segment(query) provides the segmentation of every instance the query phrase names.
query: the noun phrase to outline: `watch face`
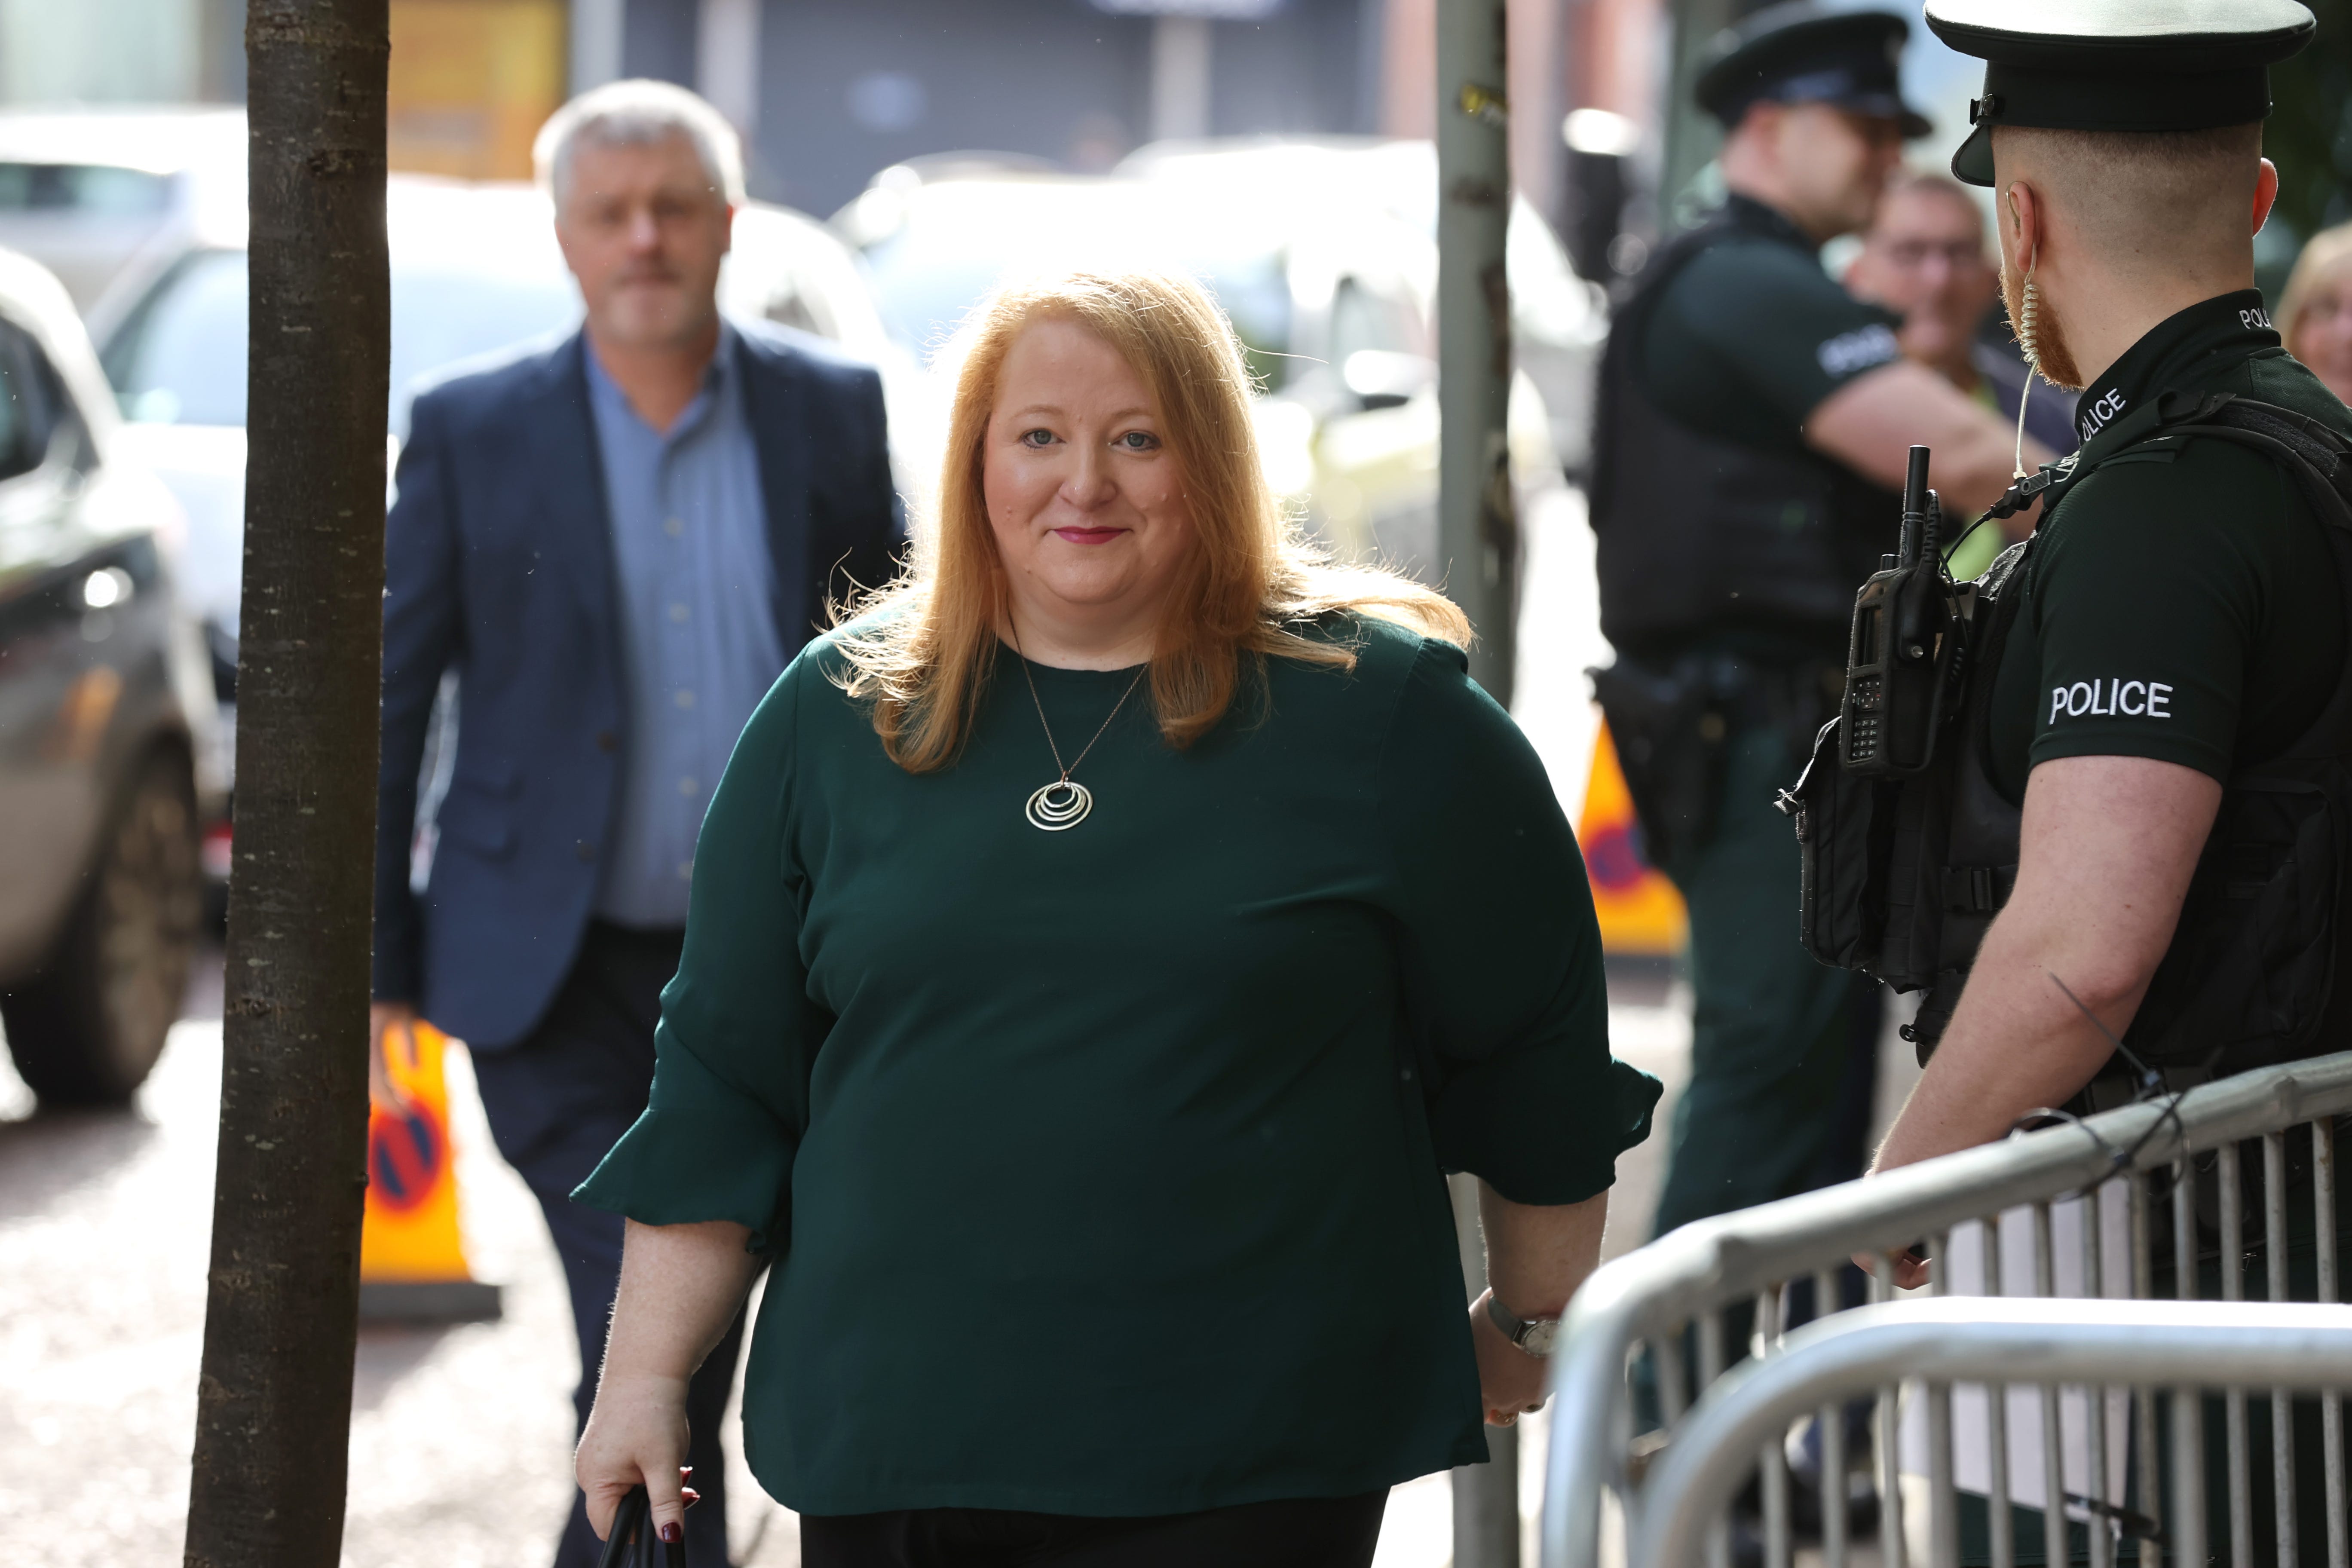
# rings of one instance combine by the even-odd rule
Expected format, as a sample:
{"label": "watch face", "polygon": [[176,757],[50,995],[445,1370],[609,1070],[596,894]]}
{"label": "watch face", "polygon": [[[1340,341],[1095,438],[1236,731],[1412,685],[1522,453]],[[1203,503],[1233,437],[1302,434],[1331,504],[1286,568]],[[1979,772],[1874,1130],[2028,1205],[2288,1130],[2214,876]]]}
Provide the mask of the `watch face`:
{"label": "watch face", "polygon": [[1540,1320],[1527,1323],[1518,1341],[1520,1347],[1532,1355],[1546,1356],[1550,1354],[1559,1327],[1559,1320]]}

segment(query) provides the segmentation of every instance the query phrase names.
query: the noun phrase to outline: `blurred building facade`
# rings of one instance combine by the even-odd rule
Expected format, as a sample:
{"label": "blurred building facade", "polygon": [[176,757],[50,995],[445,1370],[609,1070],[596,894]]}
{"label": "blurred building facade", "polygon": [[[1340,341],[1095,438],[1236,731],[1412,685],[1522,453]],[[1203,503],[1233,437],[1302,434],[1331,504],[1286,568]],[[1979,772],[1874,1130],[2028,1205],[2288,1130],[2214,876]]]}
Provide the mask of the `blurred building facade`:
{"label": "blurred building facade", "polygon": [[[391,0],[390,154],[394,168],[471,178],[527,178],[531,132],[567,93],[620,76],[652,76],[696,86],[745,131],[753,194],[824,216],[836,210],[890,163],[948,152],[987,151],[1069,170],[1102,170],[1144,142],[1260,133],[1431,135],[1435,121],[1434,33],[1438,0]],[[243,0],[0,0],[0,106],[236,101],[243,98]],[[1581,107],[1620,117],[1622,147],[1663,148],[1659,111],[1684,0],[1509,0],[1514,172],[1522,190],[1556,219],[1571,211],[1578,162],[1561,143],[1562,117]]]}
{"label": "blurred building facade", "polygon": [[[907,159],[952,151],[991,151],[1078,170],[1105,169],[1135,146],[1165,136],[1371,132],[1380,128],[1383,0],[573,0],[575,85],[612,69],[696,84],[747,132],[754,194],[824,215],[855,196],[877,170]],[[588,30],[598,26],[618,42],[599,47]]]}

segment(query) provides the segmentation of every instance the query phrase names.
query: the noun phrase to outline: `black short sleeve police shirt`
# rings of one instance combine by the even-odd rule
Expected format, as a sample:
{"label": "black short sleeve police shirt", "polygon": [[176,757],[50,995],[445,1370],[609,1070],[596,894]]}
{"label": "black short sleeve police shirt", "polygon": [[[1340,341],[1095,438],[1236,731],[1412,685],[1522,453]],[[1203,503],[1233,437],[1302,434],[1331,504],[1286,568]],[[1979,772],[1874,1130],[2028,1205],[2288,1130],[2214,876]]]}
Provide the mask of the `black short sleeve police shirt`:
{"label": "black short sleeve police shirt", "polygon": [[[2081,479],[2042,524],[2025,562],[2021,602],[1995,679],[1990,738],[1995,783],[2016,800],[2033,764],[2062,757],[2124,754],[2179,763],[2225,782],[2236,768],[2283,752],[2315,721],[2345,669],[2345,608],[2325,529],[2287,472],[2258,452],[2206,438],[2124,453]],[[2195,305],[2156,328],[2083,395],[2079,415],[2083,439],[2166,391],[2228,391],[2313,415],[2352,435],[2352,416],[2307,370],[2284,353],[2254,290]]]}
{"label": "black short sleeve police shirt", "polygon": [[1661,409],[1699,432],[1749,446],[1782,449],[1803,446],[1802,426],[1820,404],[1846,383],[1899,359],[1898,317],[1856,300],[1823,271],[1811,243],[1782,216],[1759,204],[1734,196],[1727,205],[1742,233],[1709,247],[1668,281],[1654,306],[1642,349],[1641,371],[1646,388]]}

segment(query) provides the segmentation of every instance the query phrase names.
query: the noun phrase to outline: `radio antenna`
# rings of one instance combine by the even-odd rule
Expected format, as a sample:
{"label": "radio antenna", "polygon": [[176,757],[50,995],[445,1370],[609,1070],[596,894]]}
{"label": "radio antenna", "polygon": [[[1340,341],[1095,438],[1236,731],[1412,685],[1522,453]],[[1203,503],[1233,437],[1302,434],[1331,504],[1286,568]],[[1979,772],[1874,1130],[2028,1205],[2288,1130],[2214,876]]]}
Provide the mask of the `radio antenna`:
{"label": "radio antenna", "polygon": [[1915,444],[1909,450],[1898,546],[1898,563],[1907,568],[1918,560],[1928,493],[1927,482],[1931,448]]}

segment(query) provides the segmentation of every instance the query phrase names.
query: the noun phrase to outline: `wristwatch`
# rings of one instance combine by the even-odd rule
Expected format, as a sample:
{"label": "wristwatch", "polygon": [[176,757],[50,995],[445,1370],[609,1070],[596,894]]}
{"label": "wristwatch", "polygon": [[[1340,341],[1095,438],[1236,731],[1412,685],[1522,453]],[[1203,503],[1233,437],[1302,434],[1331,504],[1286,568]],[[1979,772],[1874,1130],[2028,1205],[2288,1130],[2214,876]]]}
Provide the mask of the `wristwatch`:
{"label": "wristwatch", "polygon": [[1560,1321],[1557,1316],[1523,1320],[1511,1313],[1490,1289],[1486,1300],[1486,1310],[1491,1321],[1515,1347],[1533,1357],[1545,1360],[1551,1352]]}

